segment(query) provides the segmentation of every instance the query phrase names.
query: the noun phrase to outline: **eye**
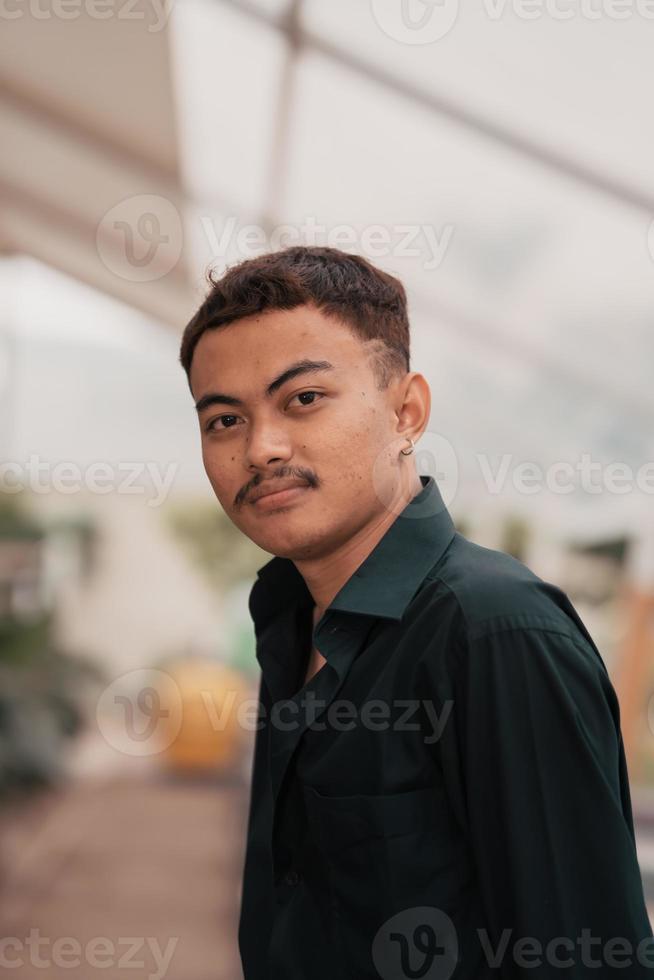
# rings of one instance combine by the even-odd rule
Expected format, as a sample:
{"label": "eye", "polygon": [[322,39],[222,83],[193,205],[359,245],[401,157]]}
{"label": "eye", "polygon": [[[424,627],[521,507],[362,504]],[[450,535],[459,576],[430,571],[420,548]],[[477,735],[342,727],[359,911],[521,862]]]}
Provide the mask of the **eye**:
{"label": "eye", "polygon": [[[317,395],[319,399],[325,396],[323,394],[312,390],[305,390],[307,391],[300,392],[293,396],[292,395],[291,402],[296,398],[303,398],[306,396],[315,396]],[[308,402],[303,402],[300,404],[308,406],[315,403],[313,399]]]}
{"label": "eye", "polygon": [[[240,417],[233,414],[226,414],[213,418],[205,427],[205,432],[211,433],[231,428],[236,425]],[[296,398],[303,399],[307,396],[311,396],[311,401],[301,401],[302,406],[307,407],[315,403],[315,395],[320,399],[326,396],[322,393],[311,390],[307,390],[298,393],[291,398],[289,404]]]}
{"label": "eye", "polygon": [[215,423],[227,420],[233,420],[238,419],[238,416],[231,414],[219,416],[211,420],[205,427],[205,431],[212,432],[222,430],[233,427],[233,422],[216,426]]}

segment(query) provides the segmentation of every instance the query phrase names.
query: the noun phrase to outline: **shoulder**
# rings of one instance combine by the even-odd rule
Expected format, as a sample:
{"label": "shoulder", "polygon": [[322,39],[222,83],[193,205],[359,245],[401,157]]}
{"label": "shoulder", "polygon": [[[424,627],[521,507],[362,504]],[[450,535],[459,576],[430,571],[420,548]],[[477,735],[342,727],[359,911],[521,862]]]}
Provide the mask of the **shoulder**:
{"label": "shoulder", "polygon": [[427,575],[419,594],[423,602],[432,608],[435,616],[446,615],[451,627],[450,638],[456,637],[457,645],[468,648],[474,643],[509,631],[533,635],[537,633],[566,637],[593,660],[602,662],[599,652],[585,626],[564,590],[540,577],[516,558],[504,552],[479,545],[457,532],[445,556]]}
{"label": "shoulder", "polygon": [[459,534],[444,559],[427,574],[421,591],[424,613],[432,627],[420,661],[420,679],[459,705],[458,714],[474,711],[481,719],[495,712],[506,718],[512,729],[518,725],[516,711],[524,706],[526,725],[534,711],[547,720],[557,716],[582,717],[587,730],[599,735],[608,724],[612,731],[620,723],[617,698],[602,656],[566,593],[559,587],[542,579],[516,558],[500,551],[477,545]]}

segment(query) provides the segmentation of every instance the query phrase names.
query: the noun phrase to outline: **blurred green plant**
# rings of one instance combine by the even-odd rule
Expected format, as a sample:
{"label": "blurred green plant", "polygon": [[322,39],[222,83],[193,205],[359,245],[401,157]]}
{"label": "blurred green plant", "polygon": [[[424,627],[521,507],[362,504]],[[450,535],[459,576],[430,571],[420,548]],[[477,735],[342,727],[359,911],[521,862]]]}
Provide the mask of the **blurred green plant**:
{"label": "blurred green plant", "polygon": [[[0,608],[0,799],[55,782],[64,775],[64,742],[77,734],[83,724],[89,684],[99,688],[107,681],[100,668],[84,657],[70,655],[59,649],[53,639],[52,614],[38,600],[41,570],[40,547],[48,532],[29,513],[24,500],[16,496],[0,495],[0,597],[5,600]],[[27,610],[13,604],[10,598],[17,578],[27,567],[34,578],[34,601]]]}
{"label": "blurred green plant", "polygon": [[16,494],[0,493],[0,539],[23,540],[38,540],[43,538],[44,532],[38,523],[29,515],[25,501],[25,493]]}
{"label": "blurred green plant", "polygon": [[100,668],[85,658],[63,653],[52,644],[50,615],[44,615],[31,623],[7,618],[0,621],[0,796],[5,796],[16,790],[30,789],[57,781],[63,774],[63,756],[66,740],[78,734],[85,720],[84,708],[88,685],[99,687],[107,681]]}
{"label": "blurred green plant", "polygon": [[218,505],[203,501],[194,503],[169,505],[166,514],[166,520],[188,554],[206,576],[211,586],[223,590],[241,582],[254,580],[257,570],[271,558],[271,554],[259,548],[239,530]]}

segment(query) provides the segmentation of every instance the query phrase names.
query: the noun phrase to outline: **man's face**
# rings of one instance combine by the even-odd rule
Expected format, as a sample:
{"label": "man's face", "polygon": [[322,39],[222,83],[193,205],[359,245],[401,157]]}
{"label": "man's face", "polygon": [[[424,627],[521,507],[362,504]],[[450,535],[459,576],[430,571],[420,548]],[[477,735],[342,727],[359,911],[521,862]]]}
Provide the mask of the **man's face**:
{"label": "man's face", "polygon": [[[397,382],[378,392],[365,343],[338,321],[307,305],[290,310],[268,311],[204,333],[196,346],[190,375],[191,387],[198,410],[204,466],[212,487],[225,512],[246,536],[267,552],[297,560],[322,557],[347,541],[353,534],[386,513],[384,504],[399,482],[397,448],[407,445],[396,429],[398,419],[394,407]],[[293,480],[304,481],[304,487],[283,497],[255,502],[251,494],[260,488],[270,489]],[[311,362],[322,366],[293,374],[267,394],[268,385],[301,362]],[[209,401],[216,394],[221,400]]]}

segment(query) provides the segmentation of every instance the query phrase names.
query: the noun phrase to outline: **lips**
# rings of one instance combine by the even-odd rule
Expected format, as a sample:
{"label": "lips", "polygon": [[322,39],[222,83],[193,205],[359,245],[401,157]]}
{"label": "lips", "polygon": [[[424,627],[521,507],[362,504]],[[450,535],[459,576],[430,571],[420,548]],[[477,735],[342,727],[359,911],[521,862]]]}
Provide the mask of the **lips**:
{"label": "lips", "polygon": [[299,480],[285,481],[279,480],[270,483],[266,482],[260,485],[253,490],[249,496],[249,500],[253,502],[263,497],[286,490],[298,487],[308,487],[307,481]]}

